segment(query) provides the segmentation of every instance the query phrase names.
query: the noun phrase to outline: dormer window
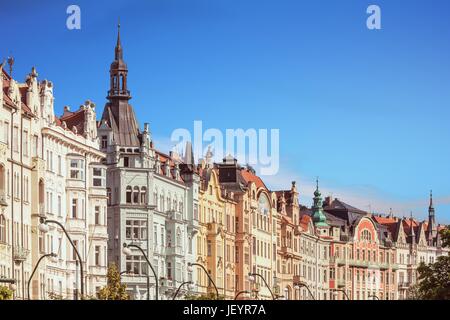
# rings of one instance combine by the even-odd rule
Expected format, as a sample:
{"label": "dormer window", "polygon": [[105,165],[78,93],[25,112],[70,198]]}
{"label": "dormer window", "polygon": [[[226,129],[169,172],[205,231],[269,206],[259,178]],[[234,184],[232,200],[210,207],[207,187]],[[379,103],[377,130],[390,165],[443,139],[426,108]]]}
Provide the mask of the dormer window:
{"label": "dormer window", "polygon": [[79,180],[84,180],[84,160],[80,159],[70,159],[70,170],[69,175],[70,179]]}

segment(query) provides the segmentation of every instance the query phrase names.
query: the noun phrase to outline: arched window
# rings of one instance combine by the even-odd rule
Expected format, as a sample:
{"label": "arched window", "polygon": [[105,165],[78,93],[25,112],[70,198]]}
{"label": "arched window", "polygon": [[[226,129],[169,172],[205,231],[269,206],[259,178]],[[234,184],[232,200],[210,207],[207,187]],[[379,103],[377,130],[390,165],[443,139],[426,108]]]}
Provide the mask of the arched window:
{"label": "arched window", "polygon": [[133,203],[139,203],[139,195],[140,191],[138,186],[135,186],[133,190]]}
{"label": "arched window", "polygon": [[6,221],[2,213],[0,216],[0,243],[5,243],[6,241]]}
{"label": "arched window", "polygon": [[131,186],[127,186],[126,189],[126,203],[131,203],[132,201],[132,190]]}
{"label": "arched window", "polygon": [[145,186],[141,187],[141,202],[142,204],[146,204],[147,200],[146,202],[146,194],[147,190]]}

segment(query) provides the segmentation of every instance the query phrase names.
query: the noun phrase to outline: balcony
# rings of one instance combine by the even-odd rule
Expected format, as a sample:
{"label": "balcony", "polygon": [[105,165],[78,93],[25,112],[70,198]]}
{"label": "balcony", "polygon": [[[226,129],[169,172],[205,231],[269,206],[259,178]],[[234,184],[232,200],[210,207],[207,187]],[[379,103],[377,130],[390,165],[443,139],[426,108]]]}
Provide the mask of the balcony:
{"label": "balcony", "polygon": [[89,273],[90,275],[101,276],[105,276],[106,278],[107,271],[107,267],[105,266],[89,266]]}
{"label": "balcony", "polygon": [[15,246],[14,249],[13,254],[13,258],[16,263],[20,263],[26,261],[30,251],[20,246]]}
{"label": "balcony", "polygon": [[89,226],[89,235],[92,237],[104,238],[108,238],[107,227],[103,225],[99,225],[91,224]]}
{"label": "balcony", "polygon": [[369,262],[367,261],[351,259],[349,261],[349,265],[353,266],[358,267],[368,268],[369,266]]}
{"label": "balcony", "polygon": [[85,219],[67,218],[66,222],[66,226],[67,231],[72,232],[85,232]]}
{"label": "balcony", "polygon": [[177,222],[183,222],[183,217],[182,213],[174,210],[168,210],[167,213],[168,218]]}
{"label": "balcony", "polygon": [[334,256],[335,257],[330,257],[330,262],[331,264],[335,264],[335,263],[339,265],[345,265],[345,260],[341,258]]}
{"label": "balcony", "polygon": [[166,254],[169,255],[174,255],[183,256],[183,252],[184,252],[181,246],[177,246],[173,247],[167,247],[166,250]]}
{"label": "balcony", "polygon": [[399,282],[398,285],[398,289],[401,290],[406,290],[410,287],[410,283],[408,282]]}

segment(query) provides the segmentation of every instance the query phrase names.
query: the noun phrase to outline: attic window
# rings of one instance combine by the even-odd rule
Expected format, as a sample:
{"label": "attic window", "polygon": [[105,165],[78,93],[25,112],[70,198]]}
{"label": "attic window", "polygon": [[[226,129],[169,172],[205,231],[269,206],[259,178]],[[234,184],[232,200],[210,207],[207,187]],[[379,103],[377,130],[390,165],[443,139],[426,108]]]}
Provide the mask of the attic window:
{"label": "attic window", "polygon": [[102,149],[106,149],[107,147],[107,135],[106,137],[105,135],[101,137],[101,147]]}

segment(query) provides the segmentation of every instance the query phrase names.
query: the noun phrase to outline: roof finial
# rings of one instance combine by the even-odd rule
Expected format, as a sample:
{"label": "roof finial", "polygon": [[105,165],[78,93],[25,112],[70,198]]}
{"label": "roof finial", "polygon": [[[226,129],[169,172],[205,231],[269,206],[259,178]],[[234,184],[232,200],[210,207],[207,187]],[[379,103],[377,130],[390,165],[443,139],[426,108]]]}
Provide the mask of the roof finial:
{"label": "roof finial", "polygon": [[316,188],[318,191],[319,187],[319,178],[317,175],[316,180]]}
{"label": "roof finial", "polygon": [[9,72],[11,79],[12,77],[12,76],[14,61],[15,61],[13,56],[9,56],[11,57],[8,57],[7,61],[9,66]]}

